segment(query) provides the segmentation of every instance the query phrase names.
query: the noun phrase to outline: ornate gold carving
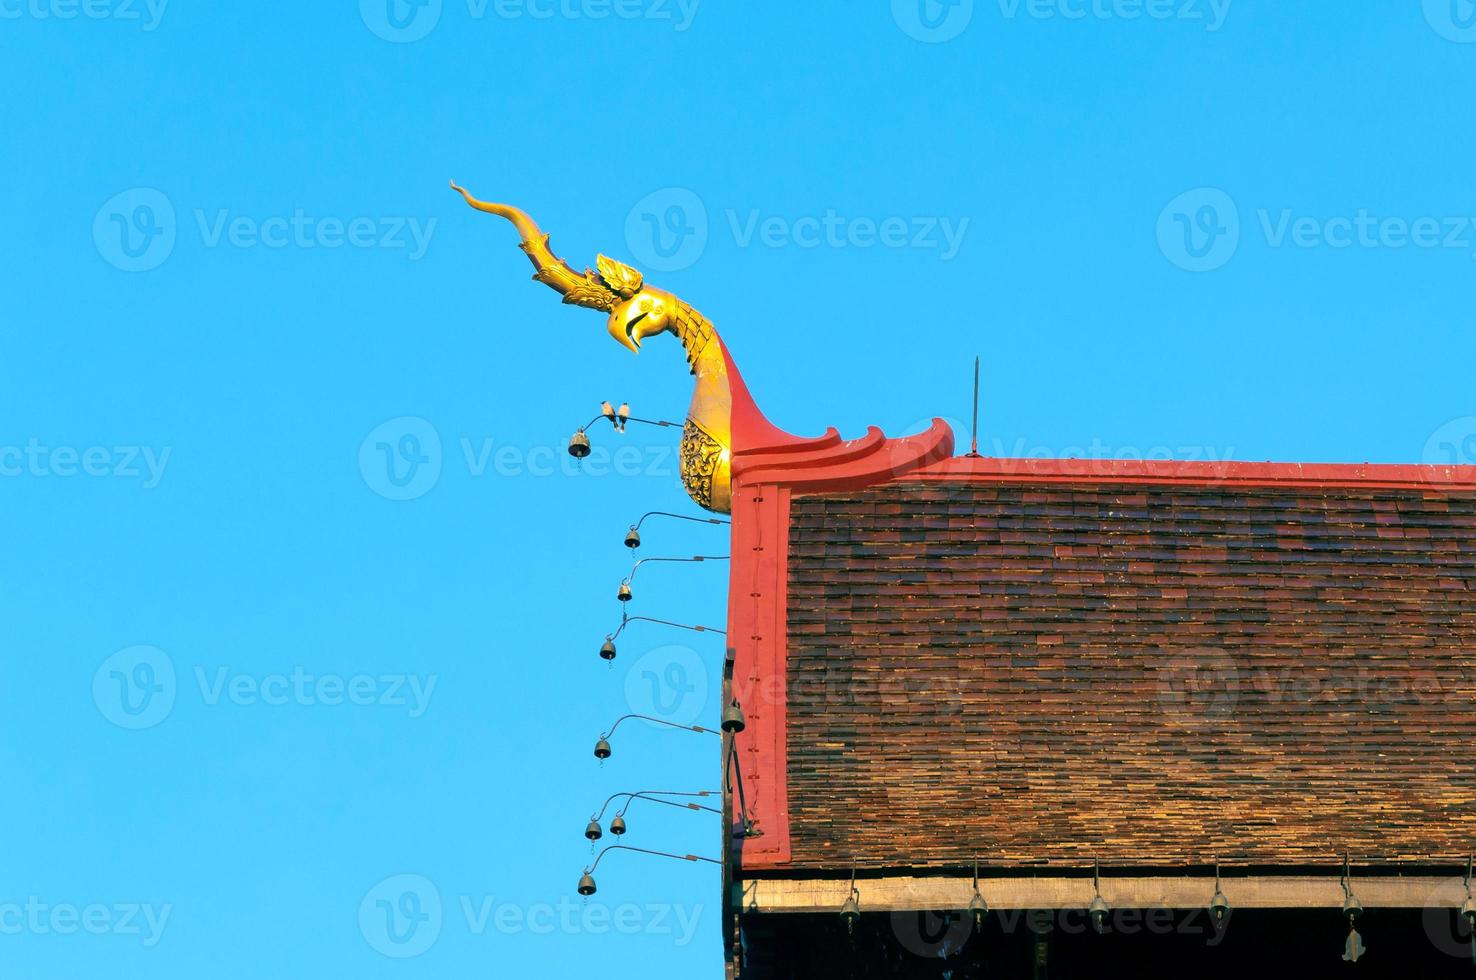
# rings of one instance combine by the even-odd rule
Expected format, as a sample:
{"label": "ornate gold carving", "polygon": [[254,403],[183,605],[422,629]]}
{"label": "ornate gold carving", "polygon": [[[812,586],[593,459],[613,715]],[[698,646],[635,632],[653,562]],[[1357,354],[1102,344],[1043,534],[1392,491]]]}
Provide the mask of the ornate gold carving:
{"label": "ornate gold carving", "polygon": [[680,448],[680,471],[684,486],[691,498],[704,508],[726,512],[728,507],[718,507],[717,495],[727,496],[727,486],[717,486],[720,474],[726,476],[728,455],[727,449],[694,421],[689,419],[684,427]]}
{"label": "ornate gold carving", "polygon": [[688,492],[702,506],[724,514],[730,508],[732,405],[726,361],[715,328],[698,311],[668,292],[649,286],[638,270],[601,254],[597,260],[598,271],[577,272],[552,252],[548,237],[526,213],[512,206],[479,201],[453,182],[451,186],[475,209],[509,219],[522,235],[521,247],[536,269],[534,277],[564,295],[564,302],[608,313],[607,329],[614,340],[638,354],[645,338],[672,332],[682,344],[696,382],[681,445],[682,477]]}
{"label": "ornate gold carving", "polygon": [[597,258],[597,266],[600,276],[611,290],[626,298],[630,298],[641,290],[643,283],[643,276],[638,270],[600,254]]}
{"label": "ornate gold carving", "polygon": [[689,365],[695,374],[698,360],[703,354],[711,340],[715,338],[716,332],[711,323],[700,313],[687,304],[679,302],[676,326],[676,333],[686,352]]}

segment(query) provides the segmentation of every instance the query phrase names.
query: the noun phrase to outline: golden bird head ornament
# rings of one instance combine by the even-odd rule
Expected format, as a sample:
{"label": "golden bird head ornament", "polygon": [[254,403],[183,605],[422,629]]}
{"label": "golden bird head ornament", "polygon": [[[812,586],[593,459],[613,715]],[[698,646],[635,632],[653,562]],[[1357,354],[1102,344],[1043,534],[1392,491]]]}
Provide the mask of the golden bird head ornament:
{"label": "golden bird head ornament", "polygon": [[643,339],[665,332],[676,332],[673,320],[677,302],[672,294],[645,284],[641,272],[604,254],[597,257],[597,271],[587,269],[582,273],[577,272],[551,250],[548,237],[526,212],[508,205],[480,201],[453,181],[451,185],[475,209],[503,217],[514,224],[522,237],[520,246],[535,267],[534,279],[562,293],[564,303],[608,312],[607,329],[612,338],[633,352],[638,353]]}

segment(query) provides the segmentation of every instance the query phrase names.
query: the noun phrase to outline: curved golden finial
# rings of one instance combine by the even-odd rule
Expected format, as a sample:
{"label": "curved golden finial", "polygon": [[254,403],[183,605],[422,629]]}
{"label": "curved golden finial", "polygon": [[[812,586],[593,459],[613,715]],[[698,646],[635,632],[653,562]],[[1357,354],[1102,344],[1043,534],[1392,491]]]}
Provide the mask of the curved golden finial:
{"label": "curved golden finial", "polygon": [[620,295],[608,287],[591,270],[586,270],[582,275],[553,253],[549,245],[549,237],[525,211],[509,205],[480,201],[453,180],[450,184],[474,209],[505,218],[514,225],[523,239],[520,246],[535,267],[534,279],[544,283],[563,295],[565,303],[606,312],[611,312],[621,299]]}
{"label": "curved golden finial", "polygon": [[508,219],[522,235],[521,247],[536,269],[534,279],[550,286],[565,297],[563,302],[606,312],[609,336],[634,353],[639,352],[644,339],[664,333],[674,334],[682,344],[696,384],[681,442],[681,475],[688,492],[698,504],[718,512],[727,512],[730,507],[732,399],[726,358],[711,323],[696,310],[672,294],[647,284],[639,270],[600,254],[596,272],[587,269],[581,275],[551,251],[548,236],[529,215],[514,206],[479,201],[452,180],[451,185],[473,209]]}

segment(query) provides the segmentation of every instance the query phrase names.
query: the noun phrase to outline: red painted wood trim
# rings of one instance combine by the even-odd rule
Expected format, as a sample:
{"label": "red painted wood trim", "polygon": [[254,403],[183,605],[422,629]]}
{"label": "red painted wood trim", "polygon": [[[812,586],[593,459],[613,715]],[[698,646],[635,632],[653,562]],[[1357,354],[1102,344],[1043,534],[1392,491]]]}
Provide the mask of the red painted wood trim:
{"label": "red painted wood trim", "polygon": [[1019,459],[954,457],[934,462],[909,474],[909,479],[985,482],[1091,482],[1217,485],[1430,489],[1437,492],[1476,490],[1476,466],[1438,466],[1395,464],[1322,464],[1180,461]]}
{"label": "red painted wood trim", "polygon": [[732,540],[728,629],[729,645],[735,650],[733,689],[746,714],[746,729],[735,738],[749,812],[764,835],[743,841],[740,863],[744,867],[777,867],[789,862],[790,852],[786,754],[787,572],[790,491],[774,485],[740,486],[735,483],[732,501]]}

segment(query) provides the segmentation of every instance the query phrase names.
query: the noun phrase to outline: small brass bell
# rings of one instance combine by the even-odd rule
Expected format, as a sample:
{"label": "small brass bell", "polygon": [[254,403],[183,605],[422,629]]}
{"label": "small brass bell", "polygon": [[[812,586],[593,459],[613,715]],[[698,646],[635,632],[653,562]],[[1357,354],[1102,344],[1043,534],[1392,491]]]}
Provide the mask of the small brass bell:
{"label": "small brass bell", "polygon": [[616,656],[616,648],[611,639],[607,636],[600,649],[599,656],[606,661],[613,661]]}
{"label": "small brass bell", "polygon": [[581,877],[578,884],[577,890],[580,895],[587,897],[596,893],[596,885],[594,880],[590,874],[586,872]]}
{"label": "small brass bell", "polygon": [[848,932],[853,932],[860,915],[860,908],[854,892],[843,903],[840,914],[847,927]]}
{"label": "small brass bell", "polygon": [[720,726],[723,732],[731,734],[741,733],[746,728],[746,719],[738,703],[734,700],[723,712]]}
{"label": "small brass bell", "polygon": [[578,429],[571,438],[568,445],[568,451],[571,456],[577,459],[582,459],[590,455],[591,449],[589,440],[582,429]]}
{"label": "small brass bell", "polygon": [[598,821],[592,819],[587,826],[584,834],[587,839],[594,841],[601,839],[603,835],[602,830]]}
{"label": "small brass bell", "polygon": [[622,602],[629,602],[632,598],[632,592],[628,583],[622,582],[618,591],[617,598]]}
{"label": "small brass bell", "polygon": [[1093,927],[1100,935],[1104,930],[1107,916],[1110,908],[1098,893],[1093,899],[1088,908]]}
{"label": "small brass bell", "polygon": [[1221,891],[1217,890],[1212,898],[1209,909],[1216,923],[1221,922],[1230,911],[1230,905],[1227,898]]}
{"label": "small brass bell", "polygon": [[611,747],[609,743],[606,739],[602,738],[598,740],[594,750],[594,754],[596,758],[601,760],[608,759],[611,755]]}
{"label": "small brass bell", "polygon": [[612,820],[610,828],[610,832],[616,836],[623,836],[627,831],[626,823],[622,816],[617,815]]}
{"label": "small brass bell", "polygon": [[1349,932],[1342,957],[1345,962],[1356,962],[1366,952],[1366,948],[1359,933],[1354,925],[1355,920],[1362,914],[1363,910],[1361,904],[1350,892],[1346,897],[1342,910],[1349,923]]}
{"label": "small brass bell", "polygon": [[969,903],[967,910],[972,916],[976,928],[982,926],[984,917],[988,914],[988,905],[976,889]]}
{"label": "small brass bell", "polygon": [[637,549],[641,543],[640,535],[636,527],[632,525],[626,534],[624,541],[625,546],[631,549]]}

